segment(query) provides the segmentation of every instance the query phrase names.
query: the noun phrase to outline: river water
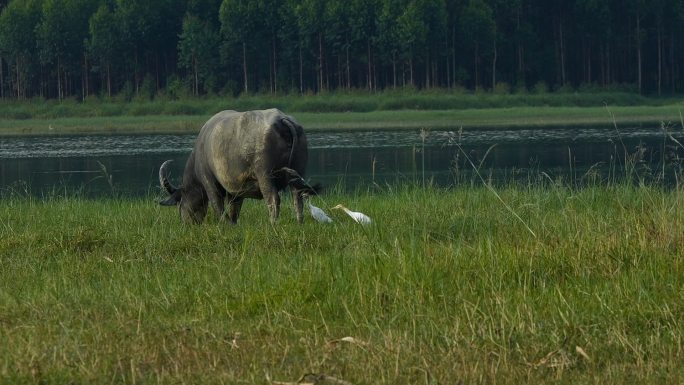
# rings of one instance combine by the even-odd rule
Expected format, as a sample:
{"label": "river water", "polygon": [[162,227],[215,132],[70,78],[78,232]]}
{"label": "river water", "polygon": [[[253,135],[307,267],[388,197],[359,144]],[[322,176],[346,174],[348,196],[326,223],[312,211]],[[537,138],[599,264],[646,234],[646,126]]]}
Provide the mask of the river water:
{"label": "river water", "polygon": [[[466,131],[432,130],[311,132],[307,134],[309,145],[309,163],[307,176],[311,181],[350,190],[400,183],[432,183],[443,186],[451,186],[463,183],[481,183],[480,177],[494,183],[528,182],[536,180],[561,180],[567,183],[612,181],[624,176],[625,157],[636,167],[640,176],[653,181],[671,184],[684,156],[684,131],[680,128],[665,132],[660,126],[616,129],[611,127],[510,129]],[[184,164],[192,148],[196,135],[156,135],[100,135],[0,138],[0,195],[21,195],[50,196],[76,193],[91,197],[116,195],[135,196],[159,194],[157,175],[159,164],[168,159],[174,160],[172,180],[179,184]],[[474,174],[477,167],[480,175]]]}

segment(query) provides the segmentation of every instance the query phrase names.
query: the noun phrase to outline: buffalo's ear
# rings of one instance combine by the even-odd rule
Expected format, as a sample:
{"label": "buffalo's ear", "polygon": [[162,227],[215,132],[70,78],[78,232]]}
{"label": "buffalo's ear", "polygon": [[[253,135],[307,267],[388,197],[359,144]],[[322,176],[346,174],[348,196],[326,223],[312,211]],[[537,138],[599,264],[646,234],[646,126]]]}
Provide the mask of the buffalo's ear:
{"label": "buffalo's ear", "polygon": [[181,191],[182,190],[178,189],[166,199],[159,202],[160,205],[165,206],[172,206],[177,205],[180,203],[181,199]]}

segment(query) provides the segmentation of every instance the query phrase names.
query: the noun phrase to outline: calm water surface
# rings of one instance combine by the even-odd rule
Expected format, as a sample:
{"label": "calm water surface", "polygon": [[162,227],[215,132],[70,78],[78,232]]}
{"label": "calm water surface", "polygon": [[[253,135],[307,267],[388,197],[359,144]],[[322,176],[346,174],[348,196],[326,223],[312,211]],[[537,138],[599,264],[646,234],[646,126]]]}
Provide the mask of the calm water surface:
{"label": "calm water surface", "polygon": [[[450,186],[472,180],[473,169],[466,160],[466,155],[478,166],[486,178],[498,183],[537,178],[542,174],[546,178],[582,181],[589,175],[600,180],[620,175],[625,154],[635,158],[641,170],[656,178],[665,170],[666,180],[677,169],[680,157],[684,157],[684,148],[665,135],[661,127],[641,127],[637,128],[621,128],[619,133],[611,128],[557,128],[468,131],[426,131],[421,130],[309,133],[309,179],[329,186],[338,184],[347,189],[366,188],[374,183],[422,182],[424,178],[440,185]],[[188,135],[133,135],[0,138],[0,195],[18,194],[46,195],[77,191],[92,196],[117,194],[132,195],[159,194],[157,175],[159,165],[166,159],[174,159],[172,179],[178,184],[186,158],[192,149],[196,134]],[[684,133],[681,129],[670,134],[684,144]]]}

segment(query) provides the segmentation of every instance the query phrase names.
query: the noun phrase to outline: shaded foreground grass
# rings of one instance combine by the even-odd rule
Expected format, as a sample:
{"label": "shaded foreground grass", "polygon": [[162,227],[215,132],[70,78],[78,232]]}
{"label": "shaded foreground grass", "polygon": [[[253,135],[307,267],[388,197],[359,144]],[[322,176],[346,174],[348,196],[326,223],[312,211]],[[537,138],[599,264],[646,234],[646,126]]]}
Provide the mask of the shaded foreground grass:
{"label": "shaded foreground grass", "polygon": [[247,201],[238,227],[211,221],[200,226],[181,226],[176,210],[157,206],[153,199],[114,199],[104,200],[11,198],[0,203],[0,378],[9,383],[121,382],[125,383],[270,383],[267,379],[294,382],[307,373],[323,374],[356,384],[481,383],[678,383],[684,381],[682,336],[684,331],[684,192],[647,187],[615,186],[577,190],[559,187],[511,187],[499,191],[500,196],[535,232],[536,238],[486,188],[423,189],[408,187],[351,196],[325,196],[314,203],[326,209],[340,201],[371,216],[376,223],[366,229],[335,213],[336,224],[296,223],[288,206],[276,226],[269,225],[263,202]]}
{"label": "shaded foreground grass", "polygon": [[[662,106],[645,106],[613,107],[609,110],[604,107],[531,107],[449,110],[411,110],[356,112],[327,112],[321,113],[303,112],[293,113],[297,120],[305,126],[308,131],[332,130],[407,129],[425,128],[430,129],[479,129],[509,127],[513,128],[582,126],[591,125],[603,125],[609,129],[613,129],[613,114],[618,124],[647,124],[657,128],[663,122],[680,122],[682,106],[677,104]],[[114,134],[119,133],[197,133],[206,120],[213,114],[205,115],[162,115],[95,117],[81,117],[15,120],[10,119],[0,120],[0,135]]]}

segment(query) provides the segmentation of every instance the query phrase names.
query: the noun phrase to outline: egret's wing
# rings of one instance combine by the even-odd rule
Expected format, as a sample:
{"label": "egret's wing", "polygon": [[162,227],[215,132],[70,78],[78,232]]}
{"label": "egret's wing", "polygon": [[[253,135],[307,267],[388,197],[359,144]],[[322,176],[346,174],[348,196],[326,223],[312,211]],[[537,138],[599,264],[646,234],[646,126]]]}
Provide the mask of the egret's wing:
{"label": "egret's wing", "polygon": [[321,209],[315,206],[314,206],[309,202],[307,202],[309,206],[310,212],[313,218],[319,222],[329,223],[333,220]]}

